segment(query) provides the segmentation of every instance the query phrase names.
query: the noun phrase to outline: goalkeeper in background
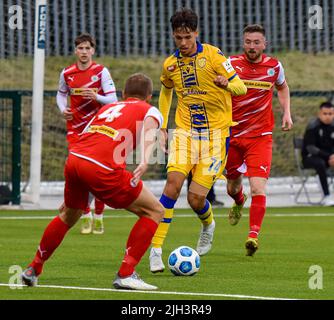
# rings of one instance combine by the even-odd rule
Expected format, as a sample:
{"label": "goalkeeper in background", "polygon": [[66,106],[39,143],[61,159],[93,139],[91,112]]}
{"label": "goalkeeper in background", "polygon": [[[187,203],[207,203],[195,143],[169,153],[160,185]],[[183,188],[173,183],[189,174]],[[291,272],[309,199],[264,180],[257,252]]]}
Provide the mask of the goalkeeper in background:
{"label": "goalkeeper in background", "polygon": [[[67,123],[67,139],[69,152],[79,138],[79,135],[101,107],[106,104],[112,103],[117,101],[115,85],[107,68],[102,65],[95,63],[92,59],[95,52],[96,45],[95,40],[91,35],[86,33],[78,36],[75,40],[75,54],[77,58],[76,63],[67,67],[61,72],[59,82],[59,87],[57,95],[57,104]],[[91,196],[87,207],[82,217],[81,234],[89,234],[92,232],[95,234],[103,234],[104,230],[103,221],[103,217],[104,203],[95,198],[95,203],[94,222],[90,208]],[[70,105],[68,105],[68,96],[70,96]]]}
{"label": "goalkeeper in background", "polygon": [[222,174],[225,166],[229,140],[229,134],[232,123],[232,110],[231,95],[241,95],[246,93],[247,89],[240,79],[219,48],[197,41],[198,33],[198,17],[192,9],[183,8],[175,13],[170,20],[173,32],[173,36],[177,49],[174,53],[165,60],[160,78],[162,83],[159,100],[159,106],[164,119],[160,141],[161,147],[165,149],[167,138],[167,123],[174,88],[178,99],[176,114],[175,118],[176,128],[170,148],[167,169],[167,180],[160,201],[165,209],[164,219],[160,223],[152,242],[152,248],[150,254],[150,272],[162,272],[165,267],[162,260],[162,246],[173,217],[174,206],[178,198],[184,182],[190,172],[192,172],[192,180],[187,195],[190,206],[196,213],[201,223],[201,231],[196,250],[201,255],[205,255],[211,248],[215,226],[211,204],[206,197],[213,184]]}

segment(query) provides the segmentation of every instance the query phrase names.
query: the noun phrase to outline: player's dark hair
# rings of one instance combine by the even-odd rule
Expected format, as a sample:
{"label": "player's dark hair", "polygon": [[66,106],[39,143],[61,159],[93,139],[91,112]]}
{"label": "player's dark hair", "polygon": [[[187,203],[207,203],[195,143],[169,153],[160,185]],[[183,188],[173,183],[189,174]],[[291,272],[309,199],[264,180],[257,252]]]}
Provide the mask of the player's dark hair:
{"label": "player's dark hair", "polygon": [[243,34],[248,33],[253,33],[257,32],[263,34],[261,35],[265,36],[265,30],[263,26],[258,24],[250,24],[252,25],[247,25],[243,30]]}
{"label": "player's dark hair", "polygon": [[76,38],[74,42],[75,43],[75,47],[84,42],[89,42],[92,47],[95,48],[96,46],[96,42],[94,38],[94,37],[87,33],[83,33],[76,37]]}
{"label": "player's dark hair", "polygon": [[334,106],[330,101],[326,101],[326,102],[321,103],[319,107],[319,109],[326,108],[334,108]]}
{"label": "player's dark hair", "polygon": [[176,11],[170,19],[171,26],[173,31],[180,30],[184,30],[188,31],[193,32],[197,31],[198,23],[198,17],[196,13],[192,10],[188,8],[181,8],[180,10]]}
{"label": "player's dark hair", "polygon": [[151,79],[152,78],[150,78],[144,74],[140,73],[136,73],[132,75],[126,80],[124,91],[124,95],[127,97],[133,97],[138,98],[145,101],[148,96],[152,95],[153,87],[153,83]]}

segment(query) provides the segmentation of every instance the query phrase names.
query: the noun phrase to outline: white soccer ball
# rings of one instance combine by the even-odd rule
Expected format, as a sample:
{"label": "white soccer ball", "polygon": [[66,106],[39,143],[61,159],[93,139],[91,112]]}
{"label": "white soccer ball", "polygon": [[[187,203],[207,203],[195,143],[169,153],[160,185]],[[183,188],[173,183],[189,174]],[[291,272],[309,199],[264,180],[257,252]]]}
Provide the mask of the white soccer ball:
{"label": "white soccer ball", "polygon": [[200,265],[200,258],[197,251],[187,246],[180,246],[171,252],[168,259],[168,266],[170,270],[174,275],[179,276],[191,276],[195,274],[199,271]]}

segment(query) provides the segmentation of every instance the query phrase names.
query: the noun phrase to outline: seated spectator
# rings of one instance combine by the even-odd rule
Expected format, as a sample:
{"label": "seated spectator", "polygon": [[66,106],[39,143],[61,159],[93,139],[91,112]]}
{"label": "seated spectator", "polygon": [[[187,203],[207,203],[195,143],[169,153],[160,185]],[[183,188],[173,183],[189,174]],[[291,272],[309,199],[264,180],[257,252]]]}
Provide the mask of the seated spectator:
{"label": "seated spectator", "polygon": [[303,166],[306,168],[311,168],[315,169],[319,177],[324,197],[321,203],[325,206],[334,206],[334,197],[330,196],[329,187],[327,179],[328,169],[334,167],[334,105],[329,102],[325,102],[320,105],[319,109],[318,117],[310,122],[307,127],[304,136],[302,154]]}

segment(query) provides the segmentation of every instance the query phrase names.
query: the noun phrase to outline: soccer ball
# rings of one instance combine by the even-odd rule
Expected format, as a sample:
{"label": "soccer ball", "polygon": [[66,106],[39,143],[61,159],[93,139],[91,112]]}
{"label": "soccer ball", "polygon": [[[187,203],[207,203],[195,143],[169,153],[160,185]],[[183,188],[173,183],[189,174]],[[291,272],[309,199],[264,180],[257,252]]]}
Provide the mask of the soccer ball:
{"label": "soccer ball", "polygon": [[199,271],[200,263],[200,258],[197,251],[187,246],[181,246],[172,251],[168,259],[168,266],[170,270],[174,275],[179,276],[191,276],[195,274]]}

